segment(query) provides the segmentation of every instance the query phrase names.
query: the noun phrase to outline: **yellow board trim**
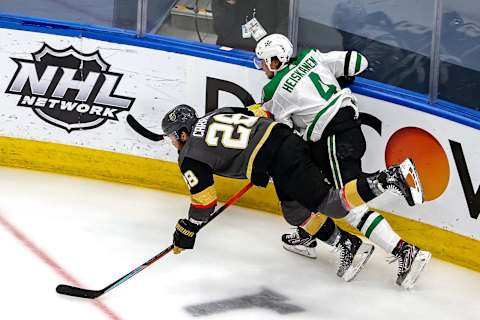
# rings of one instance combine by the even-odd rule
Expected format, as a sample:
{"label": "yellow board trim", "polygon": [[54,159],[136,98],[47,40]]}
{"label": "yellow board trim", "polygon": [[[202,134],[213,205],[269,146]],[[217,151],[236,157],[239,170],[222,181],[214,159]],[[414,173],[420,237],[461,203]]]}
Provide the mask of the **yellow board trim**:
{"label": "yellow board trim", "polygon": [[[152,188],[189,195],[189,193],[179,169],[177,163],[156,160],[111,152],[44,142],[4,137],[0,137],[0,165],[19,168],[24,168],[85,177],[123,183]],[[394,229],[402,238],[430,251],[437,258],[480,272],[480,241],[416,221],[412,220],[389,213],[376,210],[388,220]],[[271,183],[267,188],[254,187],[237,201],[235,205],[281,214],[281,210],[273,187]],[[215,177],[215,184],[220,201],[225,201],[244,186],[246,180],[237,180],[220,177]],[[358,234],[358,231],[342,221],[337,221],[340,227]]]}
{"label": "yellow board trim", "polygon": [[247,172],[246,175],[248,179],[251,179],[251,175],[253,167],[253,163],[256,156],[260,149],[263,145],[269,136],[274,126],[279,123],[273,122],[267,127],[266,131],[261,139],[254,149],[250,157],[247,168]]}

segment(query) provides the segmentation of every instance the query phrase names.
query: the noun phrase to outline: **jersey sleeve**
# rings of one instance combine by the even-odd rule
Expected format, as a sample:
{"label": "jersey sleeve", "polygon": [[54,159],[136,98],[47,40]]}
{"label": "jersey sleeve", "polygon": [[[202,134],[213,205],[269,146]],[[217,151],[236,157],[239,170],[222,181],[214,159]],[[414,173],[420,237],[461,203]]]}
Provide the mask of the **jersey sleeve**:
{"label": "jersey sleeve", "polygon": [[285,124],[289,126],[291,128],[293,128],[293,122],[291,116],[293,111],[292,110],[288,110],[285,108],[274,98],[274,99],[268,101],[264,103],[263,102],[262,109],[266,112],[267,112],[270,118],[279,123]]}
{"label": "jersey sleeve", "polygon": [[273,96],[273,94],[271,94],[267,83],[267,85],[264,86],[262,90],[262,103],[267,102],[271,100]]}
{"label": "jersey sleeve", "polygon": [[217,197],[214,185],[212,169],[207,164],[190,158],[184,158],[180,167],[182,174],[191,194],[191,202],[188,217],[198,221],[206,221],[213,212],[217,203]]}
{"label": "jersey sleeve", "polygon": [[368,66],[368,61],[363,55],[356,51],[334,51],[326,53],[322,53],[316,50],[317,55],[319,56],[321,61],[328,67],[337,78],[341,76],[354,76],[359,74],[365,70]]}

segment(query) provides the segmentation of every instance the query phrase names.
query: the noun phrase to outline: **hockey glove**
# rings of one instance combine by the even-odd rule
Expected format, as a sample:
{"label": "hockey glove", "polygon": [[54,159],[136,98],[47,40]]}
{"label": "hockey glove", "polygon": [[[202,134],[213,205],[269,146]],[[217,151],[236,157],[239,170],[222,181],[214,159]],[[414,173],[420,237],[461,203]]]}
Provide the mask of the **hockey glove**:
{"label": "hockey glove", "polygon": [[355,79],[355,76],[341,76],[337,78],[337,80],[339,84],[342,89],[345,88],[350,87],[351,83],[352,85]]}
{"label": "hockey glove", "polygon": [[185,249],[193,249],[197,232],[198,232],[201,226],[192,222],[187,219],[180,219],[177,224],[175,230],[173,237],[174,251],[175,254],[179,254]]}
{"label": "hockey glove", "polygon": [[248,110],[252,112],[255,117],[261,117],[270,118],[271,116],[270,112],[267,111],[262,108],[262,104],[255,104],[247,107]]}

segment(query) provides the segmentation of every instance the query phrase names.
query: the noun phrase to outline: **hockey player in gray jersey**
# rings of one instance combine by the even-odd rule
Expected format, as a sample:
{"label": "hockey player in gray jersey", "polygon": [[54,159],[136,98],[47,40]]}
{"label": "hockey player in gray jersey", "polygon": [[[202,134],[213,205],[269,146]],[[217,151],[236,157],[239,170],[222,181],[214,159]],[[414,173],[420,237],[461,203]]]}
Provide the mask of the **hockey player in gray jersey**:
{"label": "hockey player in gray jersey", "polygon": [[[369,177],[361,177],[350,182],[341,189],[336,189],[326,182],[322,173],[312,162],[308,145],[292,132],[289,127],[267,118],[255,117],[248,109],[222,108],[197,119],[194,109],[185,105],[180,105],[169,111],[162,121],[162,127],[174,146],[179,150],[179,166],[191,193],[191,204],[187,218],[178,220],[174,234],[174,252],[179,253],[185,249],[193,249],[196,234],[215,209],[217,199],[213,179],[213,174],[240,179],[248,179],[257,186],[266,187],[271,176],[277,191],[302,205],[288,212],[289,218],[311,236],[320,239],[340,250],[337,275],[347,281],[353,280],[372,252],[373,246],[363,246],[363,241],[358,237],[338,228],[335,224],[328,224],[326,215],[337,218],[348,216],[351,211],[390,189],[395,189],[411,204],[424,202],[418,179],[414,189],[408,186],[406,179],[409,173],[415,172],[415,167],[409,162],[401,166],[395,166]],[[418,274],[407,272],[401,276],[408,281]]]}
{"label": "hockey player in gray jersey", "polygon": [[[338,190],[349,182],[362,176],[361,160],[366,148],[365,138],[361,130],[356,98],[349,89],[341,88],[337,79],[343,77],[351,79],[366,69],[368,65],[366,58],[356,51],[338,51],[323,53],[315,49],[304,49],[296,57],[292,57],[293,47],[289,39],[280,34],[273,34],[264,38],[257,44],[256,51],[257,60],[256,65],[261,67],[270,80],[263,89],[263,103],[251,109],[255,114],[264,116],[269,114],[278,122],[288,125],[310,145],[313,161]],[[398,261],[398,274],[403,274],[411,268],[414,262],[421,270],[430,258],[430,253],[404,241],[395,233],[381,214],[369,209],[367,205],[362,205],[345,217],[347,221],[387,252],[392,253]],[[293,234],[286,234],[281,237],[285,249],[315,259],[316,240],[299,227]],[[291,210],[302,205],[277,192],[284,208]],[[405,282],[399,276],[396,283],[407,287],[414,284]]]}

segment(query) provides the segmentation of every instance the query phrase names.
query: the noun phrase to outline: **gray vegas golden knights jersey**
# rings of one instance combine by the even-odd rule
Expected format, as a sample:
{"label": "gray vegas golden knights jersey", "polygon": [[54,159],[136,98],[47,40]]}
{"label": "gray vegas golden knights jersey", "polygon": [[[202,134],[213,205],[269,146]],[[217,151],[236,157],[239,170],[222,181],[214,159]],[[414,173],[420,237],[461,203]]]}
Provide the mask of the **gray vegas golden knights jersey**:
{"label": "gray vegas golden knights jersey", "polygon": [[179,164],[181,168],[185,158],[190,158],[204,163],[210,166],[214,174],[232,178],[242,179],[251,178],[253,162],[258,152],[267,139],[272,129],[277,123],[269,119],[256,117],[234,112],[239,111],[232,108],[221,108],[205,115],[197,121],[192,130],[190,137],[179,154]]}

